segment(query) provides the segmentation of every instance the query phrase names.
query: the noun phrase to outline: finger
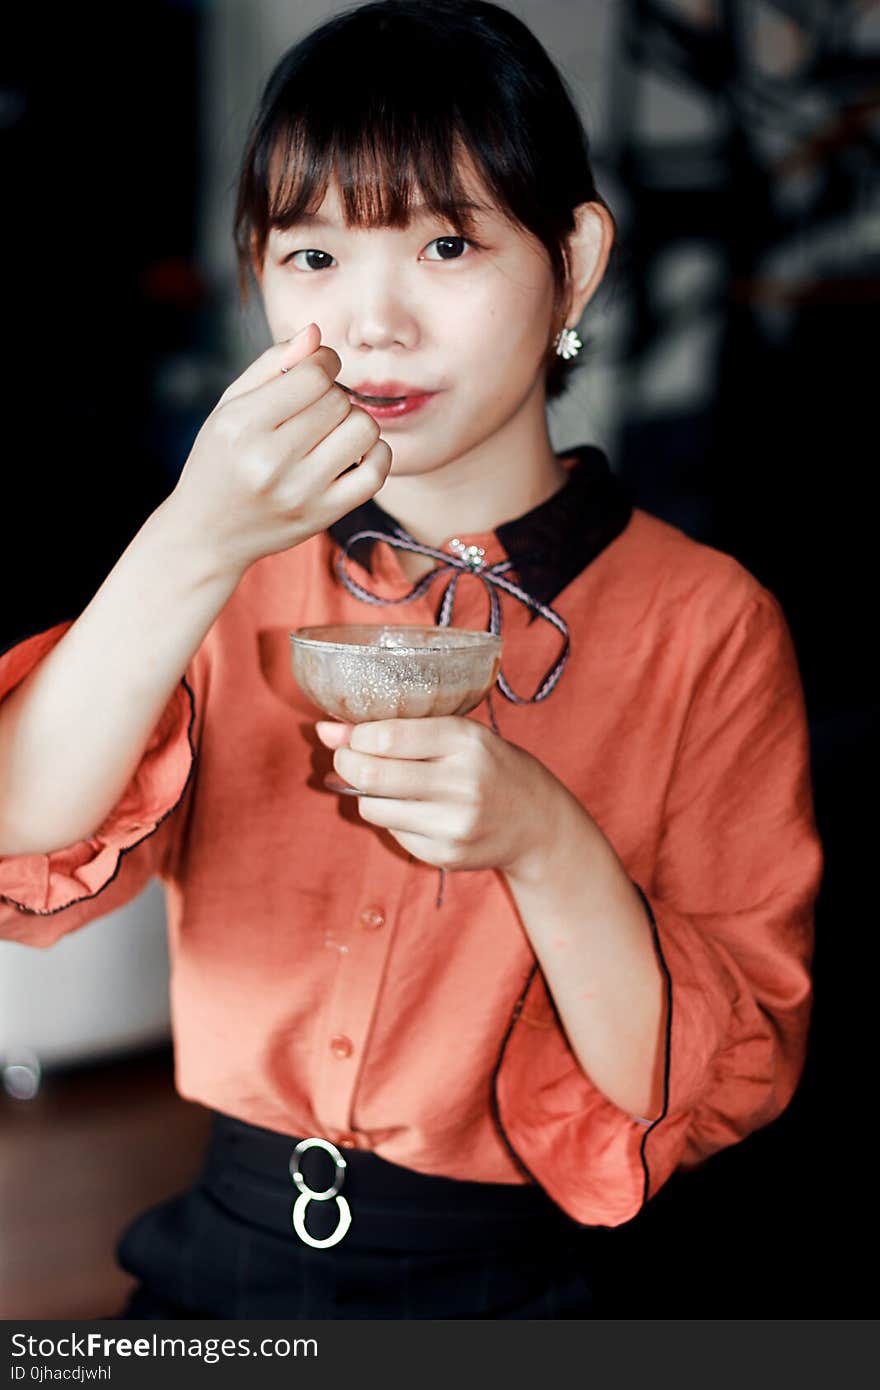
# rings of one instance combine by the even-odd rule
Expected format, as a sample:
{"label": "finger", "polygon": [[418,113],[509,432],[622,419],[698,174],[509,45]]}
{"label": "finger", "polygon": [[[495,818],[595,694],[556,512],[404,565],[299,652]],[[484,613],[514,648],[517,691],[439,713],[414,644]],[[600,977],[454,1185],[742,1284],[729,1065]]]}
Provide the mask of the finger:
{"label": "finger", "polygon": [[405,851],[420,861],[436,867],[449,868],[459,864],[458,848],[450,842],[429,836],[401,831],[401,833],[390,827],[389,832]]}
{"label": "finger", "polygon": [[336,749],[347,744],[353,724],[335,721],[316,721],[315,727],[318,738],[325,746]]}
{"label": "finger", "polygon": [[337,408],[332,413],[331,428],[351,410],[351,398],[336,384],[335,377],[340,369],[340,359],[333,349],[322,345],[306,358],[290,367],[285,374],[278,368],[269,378],[237,397],[233,406],[246,410],[250,421],[259,428],[277,429],[288,421],[301,425],[305,413],[312,407],[318,412],[330,410],[326,397],[337,397]]}
{"label": "finger", "polygon": [[[387,444],[375,435],[375,424],[369,420],[366,427],[348,419],[314,448],[297,458],[273,441],[277,452],[279,477],[284,479],[279,495],[279,504],[294,510],[300,506],[304,486],[315,499],[315,519],[324,529],[379,492],[390,469],[391,455]],[[344,490],[336,492],[341,478],[346,480]],[[288,483],[291,494],[287,498]]]}
{"label": "finger", "polygon": [[[253,398],[252,404],[263,405],[263,393],[270,389],[270,399],[285,401],[289,399],[289,389],[285,392],[285,382],[291,383],[298,378],[294,393],[300,397],[300,408],[329,389],[342,369],[342,359],[332,348],[321,344],[321,330],[317,324],[308,324],[288,342],[272,343],[222,394],[219,404],[227,404],[233,400]],[[307,374],[295,371],[305,361],[311,361],[320,371],[312,369]],[[286,418],[288,411],[282,411],[280,418]]]}
{"label": "finger", "polygon": [[324,460],[317,451],[326,440],[333,462],[338,462],[340,449],[344,443],[343,453],[349,455],[331,475],[336,476],[343,466],[347,467],[371,447],[379,436],[379,425],[370,414],[355,404],[337,385],[332,384],[322,396],[297,414],[274,427],[272,444],[284,452],[296,451],[302,457],[308,456],[321,472]]}
{"label": "finger", "polygon": [[459,751],[468,740],[479,740],[486,732],[482,724],[462,716],[442,716],[413,719],[395,719],[371,721],[355,726],[352,732],[349,746],[353,750],[369,753],[379,757],[423,759],[438,758]]}
{"label": "finger", "polygon": [[326,454],[321,475],[325,480],[323,498],[324,514],[330,519],[325,523],[326,527],[345,515],[380,491],[390,471],[393,457],[390,447],[384,439],[380,438],[359,459],[346,466],[340,466],[338,455]]}
{"label": "finger", "polygon": [[[288,369],[320,350],[321,334],[318,324],[309,323],[288,341],[274,344],[257,357],[226,390],[221,398],[221,402],[234,399],[282,375],[282,369]],[[330,361],[338,356],[327,346],[323,351]],[[331,375],[335,376],[341,368],[341,361],[337,358],[338,366],[331,366]]]}
{"label": "finger", "polygon": [[361,818],[378,828],[388,829],[398,834],[416,835],[427,841],[441,842],[448,847],[452,842],[436,803],[421,802],[362,796],[358,798],[358,808]]}
{"label": "finger", "polygon": [[319,326],[312,322],[301,329],[288,340],[276,345],[280,350],[279,373],[285,374],[301,361],[318,350],[321,343],[321,334]]}
{"label": "finger", "polygon": [[429,801],[436,808],[439,801],[448,799],[451,790],[448,776],[439,764],[419,761],[403,761],[379,757],[352,750],[350,746],[336,749],[332,765],[351,785],[372,796],[404,800]]}

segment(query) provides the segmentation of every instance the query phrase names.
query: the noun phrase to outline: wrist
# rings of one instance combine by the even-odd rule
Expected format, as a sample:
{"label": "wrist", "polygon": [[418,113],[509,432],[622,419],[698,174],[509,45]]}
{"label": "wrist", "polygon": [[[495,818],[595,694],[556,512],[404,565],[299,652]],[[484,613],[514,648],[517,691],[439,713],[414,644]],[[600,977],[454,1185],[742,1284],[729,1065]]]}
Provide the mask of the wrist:
{"label": "wrist", "polygon": [[221,553],[221,549],[205,540],[179,492],[175,489],[155,510],[148,519],[144,529],[149,530],[166,552],[172,564],[179,565],[193,585],[214,587],[228,597],[234,591],[248,566],[242,559],[236,562]]}
{"label": "wrist", "polygon": [[519,854],[504,870],[512,887],[541,889],[545,885],[559,882],[561,876],[568,877],[575,862],[587,872],[596,855],[601,855],[604,838],[593,820],[580,804],[560,783],[556,783],[559,793],[550,806],[543,807],[541,816],[536,818],[529,827],[529,840]]}

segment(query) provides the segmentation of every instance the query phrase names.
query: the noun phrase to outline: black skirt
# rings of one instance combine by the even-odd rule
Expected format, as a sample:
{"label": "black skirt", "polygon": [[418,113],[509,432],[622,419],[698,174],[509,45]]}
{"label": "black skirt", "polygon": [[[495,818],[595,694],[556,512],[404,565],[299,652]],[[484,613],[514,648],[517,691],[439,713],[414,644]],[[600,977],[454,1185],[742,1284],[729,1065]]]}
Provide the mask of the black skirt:
{"label": "black skirt", "polygon": [[481,1183],[420,1174],[365,1151],[312,1144],[296,1160],[292,1151],[300,1141],[215,1112],[212,1134],[202,1171],[191,1188],[144,1212],[122,1233],[115,1251],[120,1266],[140,1282],[118,1318],[296,1318],[300,1319],[581,1318],[591,1317],[590,1230],[571,1220],[537,1185]]}

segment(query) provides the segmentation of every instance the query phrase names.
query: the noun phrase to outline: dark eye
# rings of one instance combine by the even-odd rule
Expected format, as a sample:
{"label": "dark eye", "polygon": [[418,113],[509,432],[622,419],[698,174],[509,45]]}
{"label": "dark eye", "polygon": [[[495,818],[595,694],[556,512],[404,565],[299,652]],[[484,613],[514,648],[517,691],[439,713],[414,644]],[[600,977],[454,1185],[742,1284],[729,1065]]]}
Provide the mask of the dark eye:
{"label": "dark eye", "polygon": [[305,267],[304,267],[295,262],[296,256],[302,256],[314,258],[323,258],[323,262],[333,261],[333,258],[328,253],[315,249],[305,249],[295,251],[286,256],[281,264],[286,264],[293,260],[298,269],[305,269],[313,271],[322,270],[328,268],[325,263],[317,264],[310,260]]}
{"label": "dark eye", "polygon": [[437,258],[429,257],[429,259],[451,260],[463,258],[456,248],[466,247],[471,244],[461,237],[457,236],[442,236],[429,243],[429,247],[436,245],[441,253]]}

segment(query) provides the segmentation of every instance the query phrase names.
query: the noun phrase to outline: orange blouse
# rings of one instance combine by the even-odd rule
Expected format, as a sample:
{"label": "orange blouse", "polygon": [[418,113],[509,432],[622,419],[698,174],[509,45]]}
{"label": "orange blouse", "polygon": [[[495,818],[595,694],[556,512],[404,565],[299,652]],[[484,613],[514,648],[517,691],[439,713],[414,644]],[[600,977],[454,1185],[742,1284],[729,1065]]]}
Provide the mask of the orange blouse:
{"label": "orange blouse", "polygon": [[[496,1183],[538,1182],[577,1223],[614,1226],[631,1219],[676,1168],[693,1165],[770,1121],[788,1104],[802,1070],[810,1010],[814,904],[822,872],[822,851],[813,815],[807,727],[796,654],[779,603],[739,562],[631,506],[594,555],[585,539],[595,518],[578,514],[572,484],[598,452],[580,446],[566,462],[570,480],[557,498],[494,533],[459,533],[456,539],[485,548],[486,565],[506,558],[505,540],[558,541],[556,610],[569,626],[572,652],[550,698],[523,706],[492,697],[501,735],[539,758],[588,810],[643,893],[669,992],[665,1106],[651,1125],[618,1109],[591,1081],[575,1059],[503,875],[495,870],[448,872],[439,911],[436,868],[410,857],[387,832],[360,819],[357,801],[321,788],[331,757],[313,731],[320,715],[291,676],[288,633],[299,625],[335,622],[437,622],[436,586],[402,608],[372,608],[345,588],[335,568],[345,525],[252,565],[213,625],[164,711],[124,796],[92,838],[52,854],[0,858],[0,936],[42,948],[123,904],[157,874],[166,885],[177,1089],[182,1096],[271,1130],[366,1149],[419,1172]],[[503,672],[515,691],[531,695],[559,653],[559,632],[502,592]],[[357,583],[390,599],[411,591],[394,548],[381,539],[346,565]],[[15,687],[71,625],[66,622],[18,643],[0,658],[0,697]],[[466,573],[456,588],[454,625],[485,629],[489,606],[484,580]],[[374,501],[365,515],[396,524]],[[469,716],[489,724],[485,702]]]}

